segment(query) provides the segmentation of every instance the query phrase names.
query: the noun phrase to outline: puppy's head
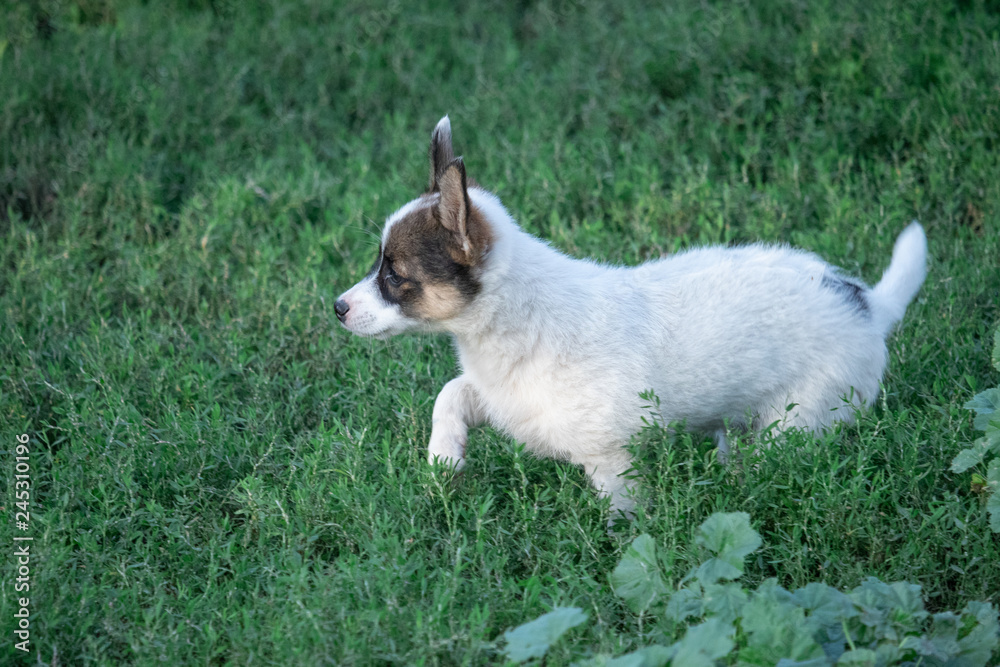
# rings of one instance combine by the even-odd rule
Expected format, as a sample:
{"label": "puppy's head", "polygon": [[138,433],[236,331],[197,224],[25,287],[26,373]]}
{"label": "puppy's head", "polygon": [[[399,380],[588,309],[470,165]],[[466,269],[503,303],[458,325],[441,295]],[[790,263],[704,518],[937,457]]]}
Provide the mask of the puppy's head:
{"label": "puppy's head", "polygon": [[382,235],[378,256],[368,275],[336,300],[335,311],[342,324],[355,334],[385,338],[413,328],[434,329],[463,312],[479,294],[481,269],[491,242],[489,226],[484,216],[470,201],[465,167],[461,157],[455,159],[452,147],[450,123],[446,115],[437,125],[432,135],[430,149],[430,184],[427,192],[406,204],[387,219]]}

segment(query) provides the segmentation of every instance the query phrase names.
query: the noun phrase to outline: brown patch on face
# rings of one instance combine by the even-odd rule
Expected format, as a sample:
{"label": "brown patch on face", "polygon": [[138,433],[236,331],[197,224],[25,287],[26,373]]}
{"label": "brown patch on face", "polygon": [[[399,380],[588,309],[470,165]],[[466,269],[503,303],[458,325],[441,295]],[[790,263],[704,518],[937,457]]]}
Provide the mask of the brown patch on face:
{"label": "brown patch on face", "polygon": [[480,212],[471,206],[466,209],[464,218],[465,235],[458,233],[442,221],[451,214],[445,207],[453,204],[436,195],[425,195],[426,203],[392,225],[386,239],[377,279],[383,297],[388,302],[398,304],[406,316],[426,321],[442,321],[456,316],[473,300],[480,290],[479,269],[491,241],[488,224]]}
{"label": "brown patch on face", "polygon": [[430,283],[423,285],[422,296],[414,305],[414,315],[420,319],[432,321],[442,321],[457,316],[468,302],[463,296],[459,289],[455,285],[444,283]]}

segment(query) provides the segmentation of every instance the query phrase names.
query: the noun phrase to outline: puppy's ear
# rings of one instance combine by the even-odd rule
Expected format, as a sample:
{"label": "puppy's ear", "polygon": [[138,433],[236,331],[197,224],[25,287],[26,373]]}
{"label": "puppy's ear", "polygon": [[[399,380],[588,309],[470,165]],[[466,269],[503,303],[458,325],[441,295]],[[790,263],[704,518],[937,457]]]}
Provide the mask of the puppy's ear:
{"label": "puppy's ear", "polygon": [[441,177],[445,171],[454,160],[450,121],[447,115],[439,121],[432,134],[429,153],[430,165],[429,192],[439,191]]}
{"label": "puppy's ear", "polygon": [[469,236],[468,224],[470,211],[470,204],[467,190],[466,173],[463,160],[459,157],[451,161],[437,177],[437,184],[441,195],[438,211],[440,224],[451,233],[464,255],[470,255],[472,246]]}

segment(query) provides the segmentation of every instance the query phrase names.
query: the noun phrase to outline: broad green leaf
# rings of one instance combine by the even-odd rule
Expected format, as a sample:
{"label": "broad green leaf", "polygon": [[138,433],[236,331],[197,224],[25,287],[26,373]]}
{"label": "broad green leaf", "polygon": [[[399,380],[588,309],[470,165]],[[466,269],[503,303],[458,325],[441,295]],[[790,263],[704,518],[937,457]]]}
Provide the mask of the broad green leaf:
{"label": "broad green leaf", "polygon": [[960,615],[950,612],[941,612],[933,615],[933,625],[931,631],[925,638],[930,646],[924,649],[932,652],[921,652],[921,655],[931,656],[944,660],[957,656],[961,650],[957,640],[961,619]]}
{"label": "broad green leaf", "polygon": [[877,638],[899,642],[904,636],[913,632],[928,615],[924,608],[920,586],[906,582],[895,582],[887,585],[873,576],[851,591],[850,597],[861,609],[861,622],[875,631]]}
{"label": "broad green leaf", "polygon": [[905,637],[899,647],[905,651],[912,651],[921,656],[929,657],[941,661],[947,660],[951,654],[940,650],[933,641],[926,637],[912,635]]}
{"label": "broad green leaf", "polygon": [[894,621],[900,613],[907,615],[899,618],[897,622],[904,626],[916,626],[926,618],[928,614],[925,610],[921,587],[917,584],[902,581],[888,584],[890,609],[894,611]]}
{"label": "broad green leaf", "polygon": [[610,656],[602,654],[571,663],[571,667],[641,667],[642,663],[640,658],[634,658],[629,654],[617,657]]}
{"label": "broad green leaf", "polygon": [[987,445],[990,451],[995,454],[1000,455],[1000,413],[998,413],[985,431],[983,438],[987,441]]}
{"label": "broad green leaf", "polygon": [[792,595],[776,584],[775,579],[768,579],[754,592],[750,601],[744,606],[741,627],[749,636],[747,647],[741,651],[741,659],[756,665],[773,665],[784,658],[794,661],[811,661],[825,656],[823,650],[813,637],[816,626],[806,619],[804,610],[796,605]]}
{"label": "broad green leaf", "polygon": [[676,622],[682,622],[691,617],[701,617],[704,612],[704,601],[702,595],[697,591],[690,588],[682,588],[673,594],[666,605],[665,612],[666,617]]}
{"label": "broad green leaf", "polygon": [[987,501],[986,508],[990,518],[989,521],[990,528],[993,532],[1000,533],[1000,456],[991,460],[987,470],[986,482],[991,494]]}
{"label": "broad green leaf", "polygon": [[845,626],[847,622],[861,615],[850,598],[845,594],[823,583],[813,582],[793,593],[793,601],[806,612],[808,621],[816,628],[813,637],[823,648],[828,655],[838,655],[844,651],[846,646]]}
{"label": "broad green leaf", "polygon": [[893,665],[902,660],[903,652],[897,645],[890,643],[885,643],[880,645],[875,649],[878,665]]}
{"label": "broad green leaf", "polygon": [[744,558],[761,546],[762,542],[760,535],[750,527],[750,519],[748,513],[739,512],[735,513],[716,513],[709,517],[699,528],[696,542],[710,551],[714,556],[703,563],[697,570],[694,575],[703,586],[715,583],[720,579],[736,579],[743,573]]}
{"label": "broad green leaf", "polygon": [[681,640],[672,646],[676,651],[670,667],[714,667],[715,661],[728,655],[733,649],[735,645],[732,638],[735,632],[733,627],[713,618],[708,620],[701,624],[692,626]]}
{"label": "broad green leaf", "polygon": [[696,542],[709,550],[718,557],[726,558],[735,557],[740,561],[761,546],[762,542],[760,535],[751,527],[749,514],[742,512],[733,513],[715,513],[700,525]]}
{"label": "broad green leaf", "polygon": [[642,656],[642,667],[663,667],[668,664],[675,654],[675,651],[671,648],[658,645],[652,645],[638,650],[633,653]]}
{"label": "broad green leaf", "polygon": [[976,395],[963,406],[967,409],[974,410],[977,414],[974,420],[974,427],[979,430],[984,431],[989,427],[990,421],[994,418],[994,414],[1000,409],[1000,387],[995,387],[986,390]]}
{"label": "broad green leaf", "polygon": [[616,657],[600,655],[589,659],[572,663],[571,667],[665,667],[677,651],[671,647],[653,645]]}
{"label": "broad green leaf", "polygon": [[753,594],[755,599],[762,599],[773,602],[798,607],[793,594],[778,584],[777,579],[772,577],[767,579],[761,583]]}
{"label": "broad green leaf", "polygon": [[960,638],[958,642],[960,648],[959,657],[949,663],[949,667],[985,667],[992,654],[1000,645],[1000,624],[997,611],[992,604],[975,601],[967,603],[962,613],[962,627],[966,628],[974,622],[971,628],[963,635],[960,631]]}
{"label": "broad green leaf", "polygon": [[825,655],[824,656],[807,660],[798,661],[800,660],[783,659],[779,660],[776,667],[827,667],[831,664]]}
{"label": "broad green leaf", "polygon": [[748,599],[746,592],[738,585],[733,583],[725,584],[711,584],[704,587],[704,610],[705,614],[716,618],[725,623],[730,624],[742,615],[742,610]]}
{"label": "broad green leaf", "polygon": [[986,479],[987,483],[994,492],[1000,491],[1000,457],[991,460],[990,464],[988,465]]}
{"label": "broad green leaf", "polygon": [[574,607],[560,607],[535,619],[503,634],[507,644],[504,652],[509,660],[520,662],[544,656],[552,644],[556,642],[565,632],[587,620],[588,616],[582,609]]}
{"label": "broad green leaf", "polygon": [[634,612],[640,613],[646,610],[653,604],[666,599],[669,592],[663,580],[657,560],[655,543],[650,535],[644,534],[637,537],[629,547],[625,555],[610,576],[611,585],[615,593],[624,600]]}
{"label": "broad green leaf", "polygon": [[874,651],[867,649],[858,649],[845,652],[836,663],[837,667],[875,667],[877,663],[877,656]]}
{"label": "broad green leaf", "polygon": [[957,642],[940,639],[936,640],[930,637],[911,635],[906,637],[900,644],[900,648],[904,650],[911,650],[922,656],[933,658],[940,661],[945,661],[954,656],[958,650]]}
{"label": "broad green leaf", "polygon": [[1000,533],[1000,493],[994,492],[987,501],[986,509],[989,515],[989,525],[991,530],[996,533]]}
{"label": "broad green leaf", "polygon": [[736,579],[742,575],[743,571],[742,562],[738,565],[719,558],[709,558],[698,567],[693,576],[703,585],[709,585],[714,583],[721,579],[728,580]]}
{"label": "broad green leaf", "polygon": [[825,629],[841,629],[843,620],[849,619],[860,615],[850,598],[844,593],[825,584],[818,582],[813,582],[798,590],[793,593],[793,598],[796,603],[805,610],[809,618],[818,626]]}
{"label": "broad green leaf", "polygon": [[957,473],[961,473],[981,463],[989,452],[989,444],[986,438],[980,438],[975,441],[972,447],[961,450],[958,455],[956,455],[951,464],[951,471]]}

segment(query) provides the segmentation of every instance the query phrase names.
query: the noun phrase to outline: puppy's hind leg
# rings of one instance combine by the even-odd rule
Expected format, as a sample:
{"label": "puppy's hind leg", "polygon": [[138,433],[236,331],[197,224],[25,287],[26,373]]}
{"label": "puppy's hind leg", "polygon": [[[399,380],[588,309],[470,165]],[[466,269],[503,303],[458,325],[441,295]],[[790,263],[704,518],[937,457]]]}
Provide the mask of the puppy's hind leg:
{"label": "puppy's hind leg", "polygon": [[629,520],[634,518],[635,501],[632,493],[635,486],[634,481],[624,476],[631,466],[631,462],[625,450],[621,449],[623,456],[609,457],[584,461],[584,468],[591,480],[593,486],[601,497],[610,497],[611,502],[609,522],[610,527],[619,513]]}
{"label": "puppy's hind leg", "polygon": [[482,423],[485,417],[479,395],[474,386],[462,375],[445,384],[435,402],[432,418],[432,432],[428,447],[428,459],[431,464],[437,461],[457,471],[461,470],[465,463],[464,453],[469,429]]}
{"label": "puppy's hind leg", "polygon": [[734,440],[738,442],[745,438],[747,434],[750,430],[747,424],[753,421],[749,412],[744,420],[725,420],[725,426],[716,430],[713,434],[717,449],[717,458],[719,463],[724,466],[728,466],[738,454],[733,452],[733,444]]}
{"label": "puppy's hind leg", "polygon": [[716,430],[715,435],[715,439],[717,447],[717,454],[719,462],[723,465],[727,465],[730,460],[730,453],[731,451],[726,429],[725,428]]}

